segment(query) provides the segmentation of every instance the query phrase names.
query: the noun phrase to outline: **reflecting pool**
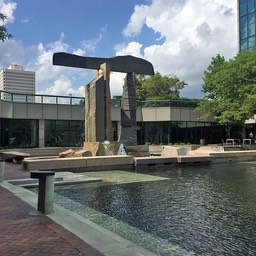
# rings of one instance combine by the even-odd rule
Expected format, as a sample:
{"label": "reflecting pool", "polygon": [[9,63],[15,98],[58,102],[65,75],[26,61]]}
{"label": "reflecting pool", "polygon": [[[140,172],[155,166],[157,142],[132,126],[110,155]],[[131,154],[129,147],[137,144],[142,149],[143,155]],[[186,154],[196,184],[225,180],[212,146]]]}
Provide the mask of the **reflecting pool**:
{"label": "reflecting pool", "polygon": [[59,204],[138,244],[160,255],[238,255],[256,255],[256,162],[249,162],[245,163],[234,163],[175,167],[153,168],[137,170],[138,174],[145,174],[166,178],[139,182],[127,182],[123,183],[107,181],[99,183],[84,184],[55,187],[55,201]]}

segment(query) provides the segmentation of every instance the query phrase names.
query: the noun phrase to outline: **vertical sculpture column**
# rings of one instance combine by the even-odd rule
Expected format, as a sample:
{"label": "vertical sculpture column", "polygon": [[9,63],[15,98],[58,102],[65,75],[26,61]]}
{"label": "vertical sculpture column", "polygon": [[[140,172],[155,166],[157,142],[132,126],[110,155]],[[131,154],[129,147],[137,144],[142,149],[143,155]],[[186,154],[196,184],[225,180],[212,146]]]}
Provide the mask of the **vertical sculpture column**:
{"label": "vertical sculpture column", "polygon": [[85,86],[85,142],[100,142],[104,141],[104,118],[105,120],[104,114],[105,116],[104,109],[104,78],[102,75],[97,77],[89,84]]}
{"label": "vertical sculpture column", "polygon": [[102,142],[106,140],[111,141],[113,140],[112,124],[111,117],[111,100],[109,82],[110,71],[110,67],[107,63],[103,63],[105,64],[100,65],[100,71],[102,71],[102,75],[98,70],[95,70],[94,75],[95,77],[91,83],[85,86],[85,142]]}
{"label": "vertical sculpture column", "polygon": [[103,72],[105,84],[104,87],[104,98],[105,120],[104,119],[105,126],[105,140],[109,141],[113,141],[113,133],[111,115],[111,102],[110,83],[110,65],[106,63],[100,65],[100,68]]}
{"label": "vertical sculpture column", "polygon": [[125,81],[123,88],[122,102],[121,115],[121,123],[122,129],[120,134],[119,141],[128,146],[133,146],[137,145],[137,131],[136,110],[136,95],[134,78],[134,74],[132,73],[127,73]]}
{"label": "vertical sculpture column", "polygon": [[32,178],[39,179],[38,195],[38,199],[37,210],[44,214],[49,214],[53,212],[54,189],[54,175],[55,175],[54,171],[32,171],[30,177]]}

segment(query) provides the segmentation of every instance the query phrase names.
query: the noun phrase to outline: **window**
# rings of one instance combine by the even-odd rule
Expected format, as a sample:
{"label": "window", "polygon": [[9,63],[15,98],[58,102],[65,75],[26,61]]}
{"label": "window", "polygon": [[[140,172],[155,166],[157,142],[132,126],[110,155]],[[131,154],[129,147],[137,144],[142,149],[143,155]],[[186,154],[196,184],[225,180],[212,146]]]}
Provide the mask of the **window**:
{"label": "window", "polygon": [[241,50],[247,50],[248,48],[247,43],[247,39],[243,39],[242,41],[241,39]]}
{"label": "window", "polygon": [[254,0],[249,0],[248,3],[248,13],[254,12],[255,11],[255,7]]}
{"label": "window", "polygon": [[244,4],[240,4],[240,17],[241,17],[247,14],[247,3],[242,3]]}
{"label": "window", "polygon": [[3,126],[1,137],[3,138],[2,141],[2,145],[0,146],[7,148],[23,148],[38,147],[38,120],[28,120],[16,119],[12,119],[10,120],[3,120],[1,121]]}
{"label": "window", "polygon": [[84,122],[82,121],[57,120],[56,120],[46,120],[45,123],[45,146],[80,146],[83,144],[84,140]]}
{"label": "window", "polygon": [[240,20],[240,26],[241,28],[247,26],[247,17],[242,17]]}
{"label": "window", "polygon": [[252,36],[255,35],[255,23],[251,24],[248,26],[248,36]]}
{"label": "window", "polygon": [[240,38],[242,39],[247,37],[248,36],[247,33],[247,27],[243,27],[242,29],[241,27],[240,34]]}
{"label": "window", "polygon": [[248,23],[250,24],[255,23],[255,13],[252,13],[248,15]]}
{"label": "window", "polygon": [[249,37],[248,40],[248,45],[249,49],[253,48],[255,45],[255,36],[251,36],[253,37]]}

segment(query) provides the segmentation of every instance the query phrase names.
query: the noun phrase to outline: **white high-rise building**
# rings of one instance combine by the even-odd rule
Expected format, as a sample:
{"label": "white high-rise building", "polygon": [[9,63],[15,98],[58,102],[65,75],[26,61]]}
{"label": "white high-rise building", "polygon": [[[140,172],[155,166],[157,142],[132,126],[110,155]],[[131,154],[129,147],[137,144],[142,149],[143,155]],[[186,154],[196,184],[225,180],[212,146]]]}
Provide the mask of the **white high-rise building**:
{"label": "white high-rise building", "polygon": [[[10,67],[1,71],[0,72],[0,90],[3,91],[19,94],[19,93],[24,94],[35,94],[35,72],[31,71],[24,71],[22,66],[18,65],[11,65]],[[19,96],[15,96],[16,100],[25,101],[23,100],[27,100],[21,95]],[[8,97],[8,93],[4,93],[1,98],[9,99],[10,101],[10,94]]]}

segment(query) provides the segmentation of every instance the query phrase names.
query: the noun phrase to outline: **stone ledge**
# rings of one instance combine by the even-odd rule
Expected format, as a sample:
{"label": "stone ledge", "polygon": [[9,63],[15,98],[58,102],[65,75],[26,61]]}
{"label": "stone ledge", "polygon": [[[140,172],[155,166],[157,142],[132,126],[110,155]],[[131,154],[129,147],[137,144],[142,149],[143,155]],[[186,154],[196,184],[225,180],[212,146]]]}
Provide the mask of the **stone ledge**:
{"label": "stone ledge", "polygon": [[119,155],[121,156],[106,156],[84,157],[62,158],[48,158],[50,159],[45,158],[41,159],[42,158],[34,158],[24,159],[22,162],[23,169],[31,171],[32,170],[47,170],[66,169],[94,167],[100,167],[104,168],[106,166],[116,166],[129,165],[133,166],[134,160],[135,159],[131,156],[123,156]]}
{"label": "stone ledge", "polygon": [[177,159],[177,163],[210,163],[214,158],[215,157],[205,156],[178,156]]}
{"label": "stone ledge", "polygon": [[159,165],[166,165],[174,163],[177,163],[177,158],[175,157],[137,157],[139,158],[134,158],[134,165],[136,166],[140,166],[144,165],[148,166]]}

